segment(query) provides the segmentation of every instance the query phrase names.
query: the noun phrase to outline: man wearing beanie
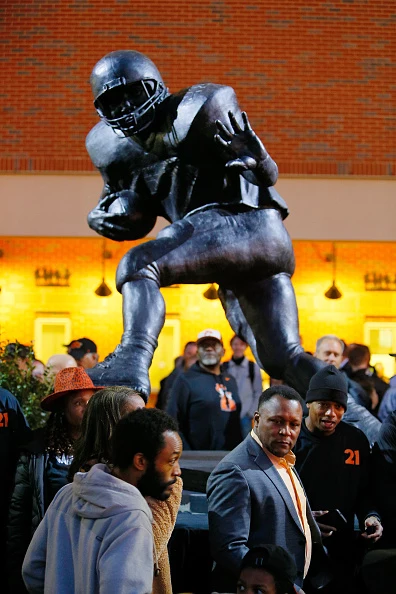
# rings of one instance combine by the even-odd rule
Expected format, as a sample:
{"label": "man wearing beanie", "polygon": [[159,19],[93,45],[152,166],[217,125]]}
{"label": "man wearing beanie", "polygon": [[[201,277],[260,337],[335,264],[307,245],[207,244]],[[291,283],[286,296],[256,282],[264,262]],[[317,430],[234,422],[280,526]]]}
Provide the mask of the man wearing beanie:
{"label": "man wearing beanie", "polygon": [[[371,445],[377,440],[381,426],[380,421],[370,413],[368,409],[361,405],[362,401],[360,395],[362,388],[357,383],[352,381],[345,373],[344,367],[342,371],[345,375],[348,386],[348,399],[347,403],[348,409],[343,418],[343,421],[361,429],[368,439]],[[327,365],[333,364],[339,369],[343,357],[344,343],[340,338],[334,335],[327,334],[317,340],[314,356],[322,361]]]}
{"label": "man wearing beanie", "polygon": [[[319,522],[325,545],[336,568],[335,574],[337,582],[334,586],[334,592],[357,592],[354,582],[354,575],[359,555],[365,542],[371,544],[378,540],[383,532],[379,516],[372,506],[369,488],[369,475],[370,447],[366,436],[357,428],[343,422],[342,418],[347,408],[347,382],[344,374],[332,365],[328,365],[317,372],[311,379],[306,399],[309,414],[303,421],[300,434],[294,450],[296,455],[296,467],[304,486],[313,512]],[[354,531],[354,514],[359,518],[360,534]],[[327,519],[326,512],[332,512]],[[340,515],[333,510],[339,510]]]}

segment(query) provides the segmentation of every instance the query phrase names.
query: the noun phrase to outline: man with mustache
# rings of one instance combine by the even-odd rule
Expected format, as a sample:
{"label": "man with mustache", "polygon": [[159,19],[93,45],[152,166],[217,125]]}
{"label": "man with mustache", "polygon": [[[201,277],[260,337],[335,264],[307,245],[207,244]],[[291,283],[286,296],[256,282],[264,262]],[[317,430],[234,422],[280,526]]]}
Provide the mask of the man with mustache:
{"label": "man with mustache", "polygon": [[241,406],[236,381],[231,375],[222,372],[220,363],[224,353],[222,338],[219,331],[212,329],[206,329],[198,334],[197,344],[198,348],[197,353],[198,361],[178,377],[172,389],[169,399],[167,410],[170,415],[177,419],[184,449],[199,450],[232,450],[242,439],[240,424],[240,412]]}
{"label": "man with mustache", "polygon": [[179,463],[182,447],[175,421],[165,413],[156,409],[140,409],[130,413],[119,421],[112,436],[112,467],[98,463],[87,473],[76,473],[73,482],[60,490],[49,507],[31,542],[23,564],[23,579],[29,592],[59,593],[64,592],[77,592],[106,594],[119,593],[147,594],[152,591],[154,566],[153,552],[152,515],[144,496],[149,496],[165,501],[170,495],[177,478],[181,473]]}
{"label": "man with mustache", "polygon": [[270,387],[261,394],[254,418],[254,429],[237,448],[225,456],[209,477],[207,488],[209,516],[209,536],[212,554],[216,564],[213,574],[213,588],[220,592],[235,592],[240,565],[248,550],[263,543],[281,546],[294,558],[297,568],[295,583],[297,590],[301,589],[310,564],[313,543],[317,543],[322,551],[319,530],[313,517],[300,480],[294,469],[295,457],[291,451],[297,440],[301,428],[303,409],[303,400],[293,388],[283,385]]}
{"label": "man with mustache", "polygon": [[[368,440],[361,430],[341,421],[348,404],[348,387],[345,375],[333,365],[329,365],[312,376],[306,398],[309,413],[302,425],[301,432],[295,448],[296,466],[319,524],[327,549],[336,568],[335,574],[337,579],[331,592],[345,591],[352,594],[357,592],[354,577],[359,551],[364,543],[375,543],[383,533],[379,516],[373,505],[369,487],[370,447]],[[355,513],[358,518],[361,530],[361,539],[354,530],[354,519]],[[335,510],[340,510],[342,523],[336,527],[333,518]],[[332,515],[329,520],[326,513],[331,511]]]}

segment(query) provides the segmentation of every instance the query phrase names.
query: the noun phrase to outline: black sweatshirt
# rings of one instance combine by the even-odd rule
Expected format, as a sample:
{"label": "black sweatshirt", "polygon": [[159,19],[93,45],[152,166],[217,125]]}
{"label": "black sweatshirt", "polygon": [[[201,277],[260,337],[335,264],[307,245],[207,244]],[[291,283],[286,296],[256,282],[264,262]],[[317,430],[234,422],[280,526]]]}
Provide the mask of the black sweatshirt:
{"label": "black sweatshirt", "polygon": [[371,497],[369,487],[369,478],[371,458],[369,442],[363,432],[356,428],[341,421],[332,435],[328,436],[318,436],[307,429],[304,418],[300,435],[294,450],[296,457],[296,468],[302,481],[312,510],[326,510],[339,509],[348,521],[348,527],[353,531],[354,514],[356,514],[363,529],[363,524],[366,517],[372,514],[379,515],[371,509]]}
{"label": "black sweatshirt", "polygon": [[240,425],[240,413],[241,405],[235,379],[226,372],[216,376],[200,367],[199,363],[195,363],[187,372],[183,373],[176,379],[170,394],[167,408],[167,412],[177,420],[184,449],[195,450],[230,450],[237,446],[242,440]]}

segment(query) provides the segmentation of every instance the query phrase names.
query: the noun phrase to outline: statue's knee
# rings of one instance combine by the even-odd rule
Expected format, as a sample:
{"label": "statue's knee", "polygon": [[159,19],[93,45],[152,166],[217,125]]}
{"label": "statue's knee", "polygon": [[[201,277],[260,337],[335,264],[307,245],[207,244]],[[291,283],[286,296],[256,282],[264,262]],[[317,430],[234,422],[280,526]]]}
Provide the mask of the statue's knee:
{"label": "statue's knee", "polygon": [[138,268],[134,262],[129,261],[125,261],[125,255],[118,267],[116,277],[116,286],[118,291],[121,292],[122,286],[126,283],[144,279],[152,281],[159,287],[160,285],[160,278],[158,266],[154,263]]}

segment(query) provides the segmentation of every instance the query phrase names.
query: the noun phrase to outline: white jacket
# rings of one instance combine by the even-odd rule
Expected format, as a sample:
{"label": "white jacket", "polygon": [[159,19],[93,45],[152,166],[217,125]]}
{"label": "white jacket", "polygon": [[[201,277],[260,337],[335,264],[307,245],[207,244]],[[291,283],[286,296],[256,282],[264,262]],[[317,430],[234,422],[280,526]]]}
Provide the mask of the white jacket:
{"label": "white jacket", "polygon": [[87,473],[77,473],[72,484],[66,485],[56,495],[34,535],[23,564],[22,574],[28,591],[33,594],[148,594],[152,592],[153,574],[153,559],[152,514],[145,500],[137,488],[111,475],[105,465],[97,464]]}

